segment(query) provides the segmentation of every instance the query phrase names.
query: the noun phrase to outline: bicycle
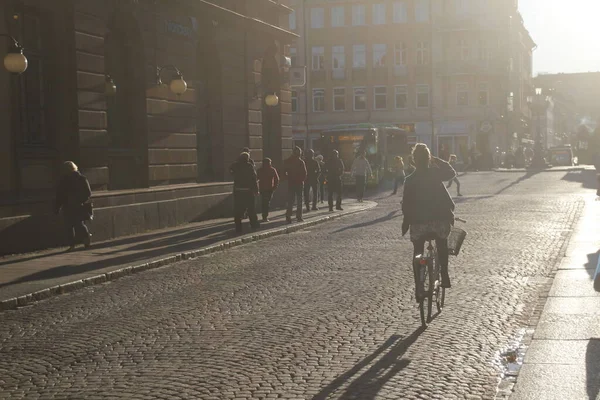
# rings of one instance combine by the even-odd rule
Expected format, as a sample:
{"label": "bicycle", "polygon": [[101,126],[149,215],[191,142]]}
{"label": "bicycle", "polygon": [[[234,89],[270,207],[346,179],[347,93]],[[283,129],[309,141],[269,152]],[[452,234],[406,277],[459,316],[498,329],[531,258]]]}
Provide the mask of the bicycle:
{"label": "bicycle", "polygon": [[[438,315],[442,311],[445,301],[445,289],[441,284],[441,269],[439,265],[437,251],[435,244],[435,237],[427,237],[428,244],[425,254],[415,256],[413,262],[413,267],[416,285],[416,291],[415,295],[418,302],[422,326],[425,326],[432,321],[432,313],[433,301],[435,300]],[[449,255],[458,255],[463,242],[466,236],[466,232],[460,228],[452,227],[451,233],[448,239],[448,249]],[[457,218],[454,220],[466,223],[463,219]],[[425,318],[425,307],[427,307],[427,318]]]}

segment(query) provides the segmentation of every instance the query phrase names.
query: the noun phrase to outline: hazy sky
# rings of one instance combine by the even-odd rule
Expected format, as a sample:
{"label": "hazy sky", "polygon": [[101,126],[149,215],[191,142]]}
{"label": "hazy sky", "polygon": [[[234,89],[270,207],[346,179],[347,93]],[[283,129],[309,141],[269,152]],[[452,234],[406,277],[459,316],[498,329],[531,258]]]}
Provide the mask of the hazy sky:
{"label": "hazy sky", "polygon": [[577,72],[600,71],[600,0],[519,0],[519,6],[527,27],[538,47],[534,53],[534,74],[541,72]]}

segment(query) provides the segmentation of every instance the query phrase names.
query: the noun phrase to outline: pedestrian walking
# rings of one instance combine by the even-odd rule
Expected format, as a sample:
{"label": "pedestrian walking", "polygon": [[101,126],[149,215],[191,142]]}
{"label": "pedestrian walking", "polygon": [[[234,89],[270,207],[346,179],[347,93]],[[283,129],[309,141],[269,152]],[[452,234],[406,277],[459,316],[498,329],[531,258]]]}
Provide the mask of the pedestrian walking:
{"label": "pedestrian walking", "polygon": [[242,220],[246,212],[250,220],[251,229],[259,229],[259,224],[256,211],[255,201],[255,197],[259,192],[256,173],[253,166],[250,162],[250,155],[246,152],[242,152],[235,163],[231,165],[230,170],[234,179],[234,192],[233,196],[234,202],[234,218],[236,233],[242,233]]}
{"label": "pedestrian walking", "polygon": [[305,163],[301,158],[302,150],[296,146],[293,151],[293,153],[285,162],[284,170],[288,183],[287,209],[286,216],[286,223],[292,223],[292,215],[295,200],[297,204],[296,217],[297,222],[303,222],[302,214],[303,204],[302,202],[304,183],[307,177],[307,172]]}
{"label": "pedestrian walking", "polygon": [[392,193],[393,195],[397,195],[398,187],[404,185],[405,175],[403,158],[400,156],[396,156],[394,160],[393,170],[394,176],[394,189]]}
{"label": "pedestrian walking", "polygon": [[269,222],[268,218],[270,209],[270,204],[274,191],[278,188],[280,179],[277,170],[272,165],[272,160],[266,157],[263,161],[262,167],[258,170],[257,175],[259,183],[259,188],[261,199],[262,222]]}
{"label": "pedestrian walking", "polygon": [[333,195],[336,194],[336,209],[342,211],[342,193],[343,187],[342,178],[344,171],[344,163],[339,157],[339,153],[337,150],[333,150],[331,156],[327,161],[325,166],[328,191],[329,212],[334,212],[333,203]]}
{"label": "pedestrian walking", "polygon": [[369,163],[366,157],[364,152],[360,152],[358,156],[354,161],[351,168],[351,176],[355,177],[356,187],[356,193],[358,202],[363,202],[367,179],[372,175],[372,171]]}
{"label": "pedestrian walking", "polygon": [[[452,185],[453,182],[456,183],[457,189],[457,196],[462,197],[462,195],[460,192],[460,182],[457,175],[453,178],[453,179],[449,181],[446,187],[447,187],[448,190]],[[457,160],[457,156],[451,153],[449,161],[449,164],[455,169],[456,162]]]}
{"label": "pedestrian walking", "polygon": [[319,164],[321,172],[320,172],[318,180],[319,182],[319,191],[320,203],[323,204],[325,199],[324,194],[325,183],[326,179],[325,172],[325,164],[323,160],[323,156],[318,154],[315,158]]}
{"label": "pedestrian walking", "polygon": [[319,178],[321,174],[321,168],[319,162],[314,158],[314,150],[310,149],[306,151],[305,158],[305,164],[307,172],[307,176],[306,181],[304,185],[304,199],[306,207],[306,211],[308,212],[311,210],[310,205],[310,193],[312,188],[312,210],[318,210],[317,203],[318,198],[318,194]]}
{"label": "pedestrian walking", "polygon": [[63,165],[63,175],[58,185],[56,194],[55,211],[57,215],[62,211],[68,239],[69,247],[68,251],[73,251],[78,243],[83,243],[85,248],[89,248],[91,241],[91,236],[85,222],[92,219],[92,212],[90,200],[92,194],[89,182],[85,176],[80,173],[76,164],[70,161],[66,161]]}

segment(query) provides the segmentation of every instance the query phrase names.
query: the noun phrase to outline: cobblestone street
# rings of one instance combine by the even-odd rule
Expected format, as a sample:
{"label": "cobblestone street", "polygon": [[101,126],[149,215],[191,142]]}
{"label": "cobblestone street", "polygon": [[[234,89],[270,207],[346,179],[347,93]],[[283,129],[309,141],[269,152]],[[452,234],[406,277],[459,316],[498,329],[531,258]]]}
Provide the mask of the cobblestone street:
{"label": "cobblestone street", "polygon": [[584,208],[584,172],[508,173],[480,172],[460,177],[464,196],[457,199],[456,215],[469,221],[464,227],[469,233],[461,254],[449,262],[453,287],[447,293],[445,310],[422,331],[418,312],[413,296],[414,284],[410,262],[413,248],[407,236],[401,237],[400,197],[389,197],[389,192],[368,198],[379,203],[376,208],[292,234],[284,235],[124,278],[0,314],[0,398],[145,399],[494,399],[500,375],[494,364],[495,356],[528,321],[533,307],[561,257],[561,251]]}

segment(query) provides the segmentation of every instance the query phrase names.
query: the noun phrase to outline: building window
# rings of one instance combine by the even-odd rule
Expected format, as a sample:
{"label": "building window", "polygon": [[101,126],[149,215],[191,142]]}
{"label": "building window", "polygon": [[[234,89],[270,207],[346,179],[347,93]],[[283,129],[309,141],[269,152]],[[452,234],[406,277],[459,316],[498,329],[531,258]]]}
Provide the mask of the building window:
{"label": "building window", "polygon": [[291,65],[293,66],[297,66],[297,49],[294,47],[290,47],[289,51],[290,55]]}
{"label": "building window", "polygon": [[468,4],[470,0],[455,0],[455,11],[457,15],[463,15],[467,14],[469,8],[469,4]]}
{"label": "building window", "polygon": [[313,112],[324,112],[325,110],[325,89],[319,89],[321,88],[317,89],[313,89],[312,94],[313,92]]}
{"label": "building window", "polygon": [[459,59],[463,61],[469,60],[470,58],[470,49],[467,40],[463,39],[462,39],[460,40],[459,41]]}
{"label": "building window", "polygon": [[408,106],[408,90],[407,85],[398,85],[400,86],[395,86],[395,108],[398,109],[406,109]]}
{"label": "building window", "polygon": [[365,6],[363,5],[353,5],[352,8],[352,25],[355,26],[361,26],[366,24],[366,19]]}
{"label": "building window", "polygon": [[385,67],[386,63],[387,45],[385,44],[374,44],[373,47],[373,66],[377,68],[378,67]]}
{"label": "building window", "polygon": [[345,88],[334,88],[333,91],[334,98],[333,101],[333,105],[334,111],[345,111],[346,107],[345,100],[346,100],[345,95]]}
{"label": "building window", "polygon": [[331,8],[331,26],[334,27],[341,27],[345,26],[345,10],[343,6],[336,6]]}
{"label": "building window", "polygon": [[313,47],[312,50],[312,70],[315,71],[324,69],[324,47]]}
{"label": "building window", "polygon": [[458,82],[456,91],[457,101],[457,105],[460,106],[468,106],[469,104],[469,88],[467,83],[459,83]]}
{"label": "building window", "polygon": [[296,30],[297,26],[296,25],[296,12],[294,9],[289,15],[289,29],[292,30]]}
{"label": "building window", "polygon": [[402,43],[396,43],[394,46],[394,65],[397,66],[402,66],[406,65],[406,47],[405,43],[401,42]]}
{"label": "building window", "polygon": [[415,5],[415,18],[416,22],[421,23],[430,21],[429,20],[429,0],[417,0],[416,4]]}
{"label": "building window", "polygon": [[354,88],[354,110],[357,111],[361,111],[366,110],[366,88],[364,87],[357,87],[359,88]]}
{"label": "building window", "polygon": [[333,46],[332,49],[332,65],[333,69],[345,69],[345,47],[343,46]]}
{"label": "building window", "polygon": [[311,8],[311,28],[315,29],[324,28],[324,9],[322,8]]}
{"label": "building window", "polygon": [[383,110],[387,109],[387,87],[383,86],[378,86],[374,87],[374,109],[377,110]]}
{"label": "building window", "polygon": [[429,64],[429,42],[423,41],[421,41],[417,43],[417,64],[420,65],[425,65]]}
{"label": "building window", "polygon": [[399,23],[407,23],[408,21],[408,17],[407,6],[406,1],[397,1],[393,3],[393,22],[398,24]]}
{"label": "building window", "polygon": [[488,106],[489,102],[489,95],[488,84],[486,83],[479,83],[478,86],[478,102],[479,106]]}
{"label": "building window", "polygon": [[491,56],[492,52],[487,41],[485,40],[480,40],[479,43],[479,58],[482,63],[487,66],[488,65],[491,58]]}
{"label": "building window", "polygon": [[47,124],[47,98],[48,92],[46,79],[47,54],[45,42],[48,37],[46,32],[47,26],[42,15],[27,12],[22,16],[21,33],[21,43],[25,48],[25,54],[28,60],[28,67],[27,72],[21,75],[19,81],[21,120],[21,144],[35,146],[49,144],[50,140]]}
{"label": "building window", "polygon": [[372,9],[372,17],[373,25],[381,25],[386,23],[386,4],[380,3],[378,4],[373,4]]}
{"label": "building window", "polygon": [[298,102],[297,91],[292,91],[291,94],[291,108],[293,113],[297,112],[298,110]]}
{"label": "building window", "polygon": [[416,86],[417,92],[417,108],[428,108],[429,106],[429,85],[427,84],[419,84]]}
{"label": "building window", "polygon": [[366,46],[364,45],[354,45],[353,48],[353,68],[366,68]]}

